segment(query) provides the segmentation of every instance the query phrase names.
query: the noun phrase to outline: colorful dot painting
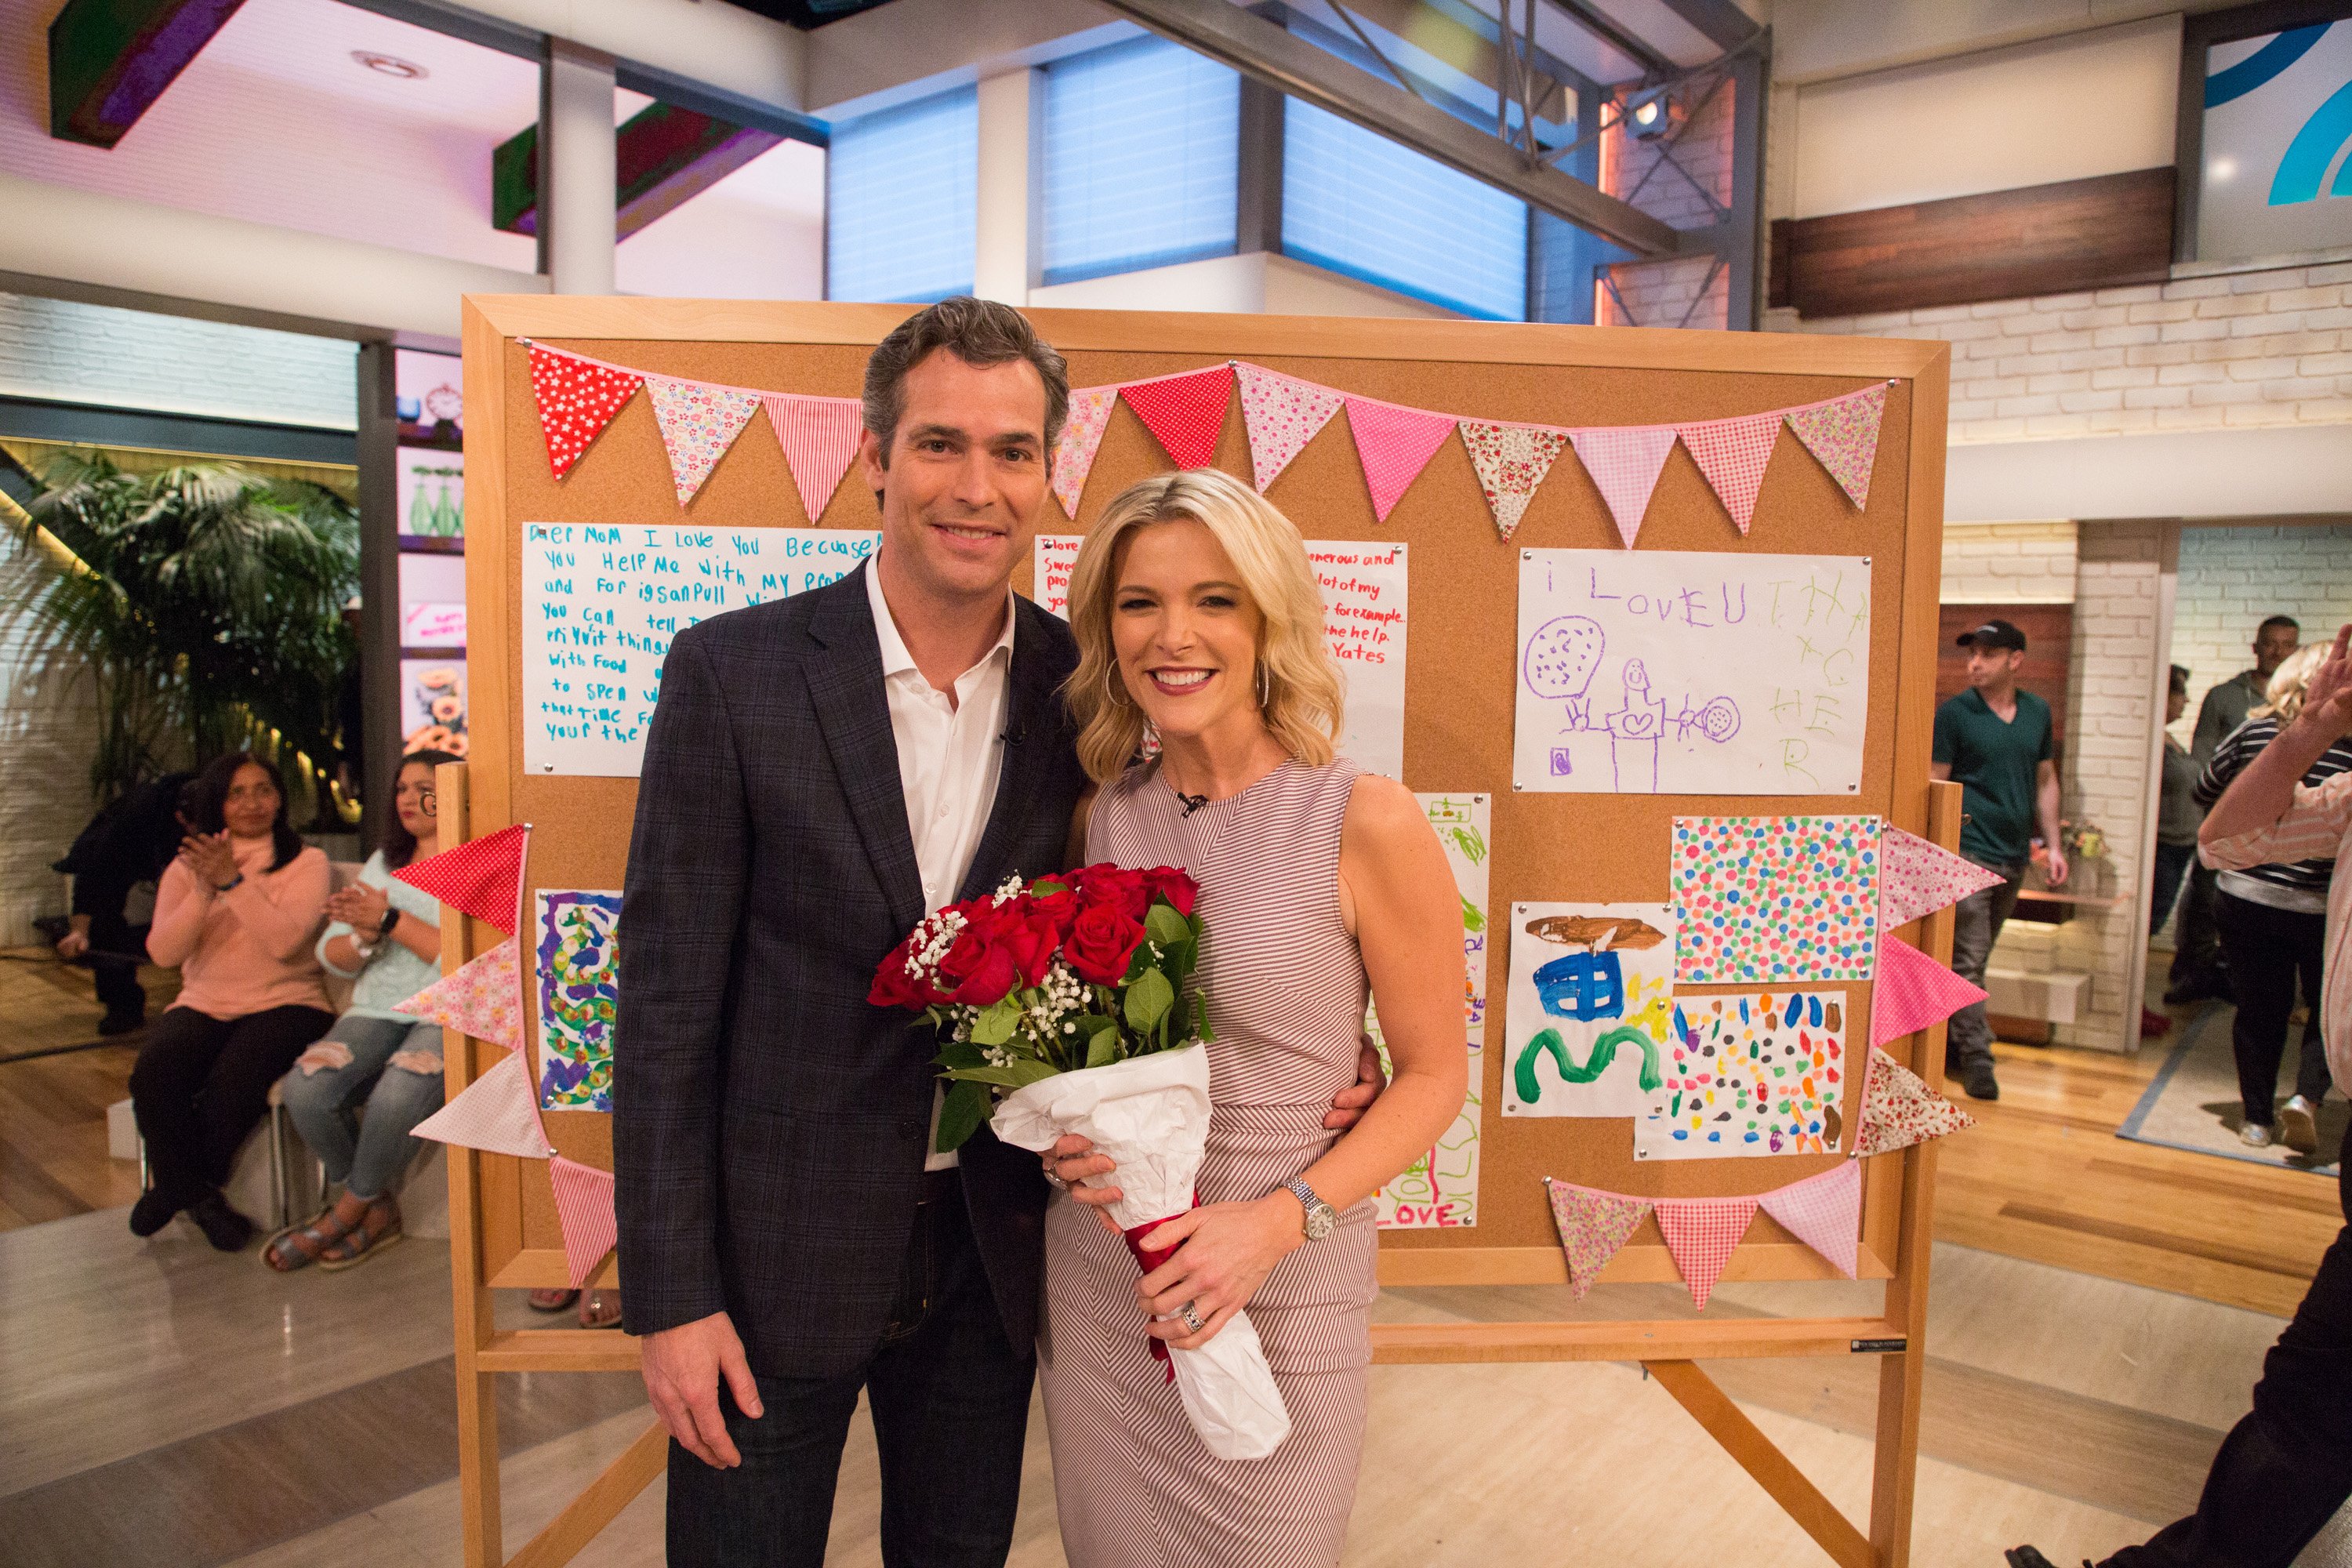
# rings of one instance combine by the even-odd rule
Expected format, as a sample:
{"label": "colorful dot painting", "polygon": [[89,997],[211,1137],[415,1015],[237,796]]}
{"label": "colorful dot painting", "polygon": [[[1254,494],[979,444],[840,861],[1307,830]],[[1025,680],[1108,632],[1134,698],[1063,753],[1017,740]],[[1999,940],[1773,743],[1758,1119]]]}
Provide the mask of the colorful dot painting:
{"label": "colorful dot painting", "polygon": [[1676,993],[1673,1037],[1657,1089],[1648,1094],[1648,1116],[1634,1121],[1634,1153],[1636,1160],[1737,1157],[1838,1152],[1842,1136],[1848,997],[1844,991],[1764,991],[1721,994]]}
{"label": "colorful dot painting", "polygon": [[1677,923],[1677,982],[1683,984],[1762,984],[1871,980],[1875,963],[1881,822],[1876,816],[1676,817],[1673,828],[1672,884]]}

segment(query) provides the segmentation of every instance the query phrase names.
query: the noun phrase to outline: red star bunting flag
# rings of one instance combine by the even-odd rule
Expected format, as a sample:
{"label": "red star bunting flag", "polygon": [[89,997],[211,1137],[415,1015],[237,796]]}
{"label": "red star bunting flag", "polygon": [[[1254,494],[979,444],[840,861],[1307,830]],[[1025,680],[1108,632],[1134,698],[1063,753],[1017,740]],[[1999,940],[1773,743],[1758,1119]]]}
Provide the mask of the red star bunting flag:
{"label": "red star bunting flag", "polygon": [[598,364],[531,343],[529,350],[530,370],[553,478],[560,481],[645,380],[637,374]]}

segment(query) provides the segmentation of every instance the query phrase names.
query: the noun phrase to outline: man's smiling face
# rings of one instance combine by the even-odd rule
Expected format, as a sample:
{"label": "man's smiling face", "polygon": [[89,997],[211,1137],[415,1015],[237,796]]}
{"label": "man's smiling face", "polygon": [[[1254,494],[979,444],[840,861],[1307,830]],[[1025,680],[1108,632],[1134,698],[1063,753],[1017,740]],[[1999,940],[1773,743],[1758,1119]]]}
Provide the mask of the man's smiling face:
{"label": "man's smiling face", "polygon": [[932,598],[949,600],[1003,595],[1021,551],[1027,548],[1047,486],[1045,446],[1046,393],[1038,371],[1024,359],[978,367],[940,348],[911,366],[902,383],[901,414],[886,466],[871,432],[861,438],[860,461],[867,483],[881,494],[885,548],[895,557],[894,569]]}

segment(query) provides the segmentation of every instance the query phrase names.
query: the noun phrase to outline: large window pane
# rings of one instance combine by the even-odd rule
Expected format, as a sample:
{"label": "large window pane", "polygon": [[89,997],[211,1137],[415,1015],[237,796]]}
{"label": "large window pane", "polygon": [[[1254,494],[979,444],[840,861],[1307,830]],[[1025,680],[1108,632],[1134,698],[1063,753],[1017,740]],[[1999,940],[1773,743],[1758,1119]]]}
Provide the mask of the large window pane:
{"label": "large window pane", "polygon": [[1044,279],[1051,284],[1231,252],[1234,248],[1239,86],[1236,73],[1172,42],[1150,37],[1059,61],[1048,68],[1045,80]]}
{"label": "large window pane", "polygon": [[1522,320],[1526,313],[1528,219],[1524,204],[1421,154],[1310,105],[1291,99],[1285,103],[1283,248],[1289,255],[1470,314],[1488,319]]}
{"label": "large window pane", "polygon": [[968,88],[835,126],[827,163],[827,298],[838,300],[924,303],[971,289],[975,271],[977,181],[977,92]]}

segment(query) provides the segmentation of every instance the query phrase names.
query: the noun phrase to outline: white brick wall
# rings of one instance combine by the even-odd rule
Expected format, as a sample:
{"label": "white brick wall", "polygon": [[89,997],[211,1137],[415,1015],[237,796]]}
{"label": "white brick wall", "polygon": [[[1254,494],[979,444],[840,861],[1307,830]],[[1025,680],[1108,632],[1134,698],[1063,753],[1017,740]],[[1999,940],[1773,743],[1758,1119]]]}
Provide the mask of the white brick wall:
{"label": "white brick wall", "polygon": [[[1675,167],[1664,166],[1662,143],[1643,141],[1615,128],[1602,134],[1601,187],[1677,228],[1709,227],[1731,199],[1735,83],[1727,81],[1706,100],[1673,144]],[[1614,290],[1600,290],[1598,324],[1720,330],[1727,321],[1728,275],[1706,255],[1614,266],[1606,274]]]}
{"label": "white brick wall", "polygon": [[1790,310],[1768,312],[1767,329],[1940,340],[1953,344],[1949,439],[1958,444],[2119,434],[2352,421],[2352,263],[2334,263],[2076,293],[1801,322]]}
{"label": "white brick wall", "polygon": [[[22,945],[37,940],[30,923],[34,916],[66,912],[65,880],[47,867],[68,848],[94,807],[87,784],[98,733],[94,684],[85,669],[36,669],[24,658],[25,629],[19,617],[0,607],[0,946]],[[0,524],[0,606],[5,606],[55,568],[22,543],[12,529]]]}
{"label": "white brick wall", "polygon": [[76,302],[0,293],[0,395],[199,416],[348,430],[355,428],[356,344],[340,341]]}
{"label": "white brick wall", "polygon": [[1942,543],[1940,603],[2072,604],[2077,591],[2077,524],[2061,521],[1947,524]]}
{"label": "white brick wall", "polygon": [[2262,618],[2279,613],[2301,621],[2305,641],[2328,637],[2352,615],[2352,525],[2284,525],[2185,528],[2181,537],[2179,583],[2170,660],[2190,668],[2189,706],[2173,731],[2186,744],[2191,737],[2199,706],[2209,688],[2252,666],[2250,646]]}

